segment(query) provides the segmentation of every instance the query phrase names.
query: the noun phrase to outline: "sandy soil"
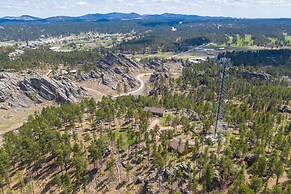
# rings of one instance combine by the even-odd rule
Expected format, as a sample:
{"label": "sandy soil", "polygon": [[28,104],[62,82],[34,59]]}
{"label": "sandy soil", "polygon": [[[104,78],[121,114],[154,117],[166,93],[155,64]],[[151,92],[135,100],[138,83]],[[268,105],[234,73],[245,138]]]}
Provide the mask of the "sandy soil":
{"label": "sandy soil", "polygon": [[34,105],[31,107],[27,109],[15,109],[7,111],[5,110],[0,110],[0,144],[2,139],[2,137],[1,136],[7,132],[14,130],[22,126],[25,121],[26,121],[28,116],[32,114],[35,112],[43,110],[41,109],[47,106],[52,105],[52,102],[48,102],[48,103],[40,105]]}

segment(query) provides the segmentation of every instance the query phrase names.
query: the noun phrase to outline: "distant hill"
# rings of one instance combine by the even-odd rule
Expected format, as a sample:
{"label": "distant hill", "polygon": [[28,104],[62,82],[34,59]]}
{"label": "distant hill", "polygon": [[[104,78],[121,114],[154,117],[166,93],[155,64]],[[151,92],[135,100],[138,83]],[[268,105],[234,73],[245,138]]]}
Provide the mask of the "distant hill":
{"label": "distant hill", "polygon": [[51,22],[56,22],[77,21],[89,21],[118,20],[122,20],[151,19],[179,19],[184,20],[203,19],[212,18],[210,19],[218,18],[220,19],[224,17],[212,17],[204,16],[192,15],[174,14],[170,13],[158,14],[148,14],[142,15],[135,13],[120,13],[114,12],[112,13],[102,14],[98,13],[94,14],[89,14],[81,16],[74,17],[66,16],[57,16],[45,18],[40,18],[27,15],[19,16],[21,17],[8,16],[1,18],[0,17],[0,22],[5,22],[9,21],[10,22],[17,21],[17,22],[21,21],[25,22],[30,21]]}
{"label": "distant hill", "polygon": [[62,22],[71,21],[75,21],[79,20],[75,17],[63,16],[53,16],[55,17],[51,17],[43,19],[38,20],[38,21],[47,22]]}
{"label": "distant hill", "polygon": [[90,21],[103,20],[105,19],[110,20],[133,20],[142,17],[142,16],[136,13],[129,13],[127,14],[123,13],[119,13],[113,12],[115,13],[101,14],[88,14],[83,16],[77,17],[75,18],[78,18],[82,20]]}
{"label": "distant hill", "polygon": [[7,16],[0,19],[3,19],[9,21],[34,21],[41,20],[41,18],[35,17],[28,15],[24,15],[17,17],[11,16]]}

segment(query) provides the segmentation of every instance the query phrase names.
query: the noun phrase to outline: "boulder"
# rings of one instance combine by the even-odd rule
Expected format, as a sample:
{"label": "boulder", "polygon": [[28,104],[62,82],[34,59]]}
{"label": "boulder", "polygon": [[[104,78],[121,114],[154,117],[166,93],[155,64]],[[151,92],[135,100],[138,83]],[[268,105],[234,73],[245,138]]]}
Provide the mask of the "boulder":
{"label": "boulder", "polygon": [[139,184],[143,183],[143,179],[140,177],[138,175],[135,181],[135,184]]}
{"label": "boulder", "polygon": [[153,189],[153,187],[150,182],[151,181],[145,181],[143,188],[141,192],[141,193],[146,194],[154,194],[155,193]]}
{"label": "boulder", "polygon": [[163,68],[160,68],[154,72],[151,76],[149,81],[152,82],[154,82],[158,80],[165,79],[171,78],[170,77],[169,69],[165,67],[161,67]]}
{"label": "boulder", "polygon": [[168,169],[166,168],[164,171],[162,177],[163,175],[163,178],[165,181],[169,179],[169,177],[175,178],[174,177],[174,173]]}
{"label": "boulder", "polygon": [[9,97],[9,96],[4,90],[0,90],[0,102],[5,102]]}
{"label": "boulder", "polygon": [[123,75],[121,74],[124,74],[123,70],[122,70],[118,67],[117,66],[114,70],[115,73]]}
{"label": "boulder", "polygon": [[127,162],[126,161],[122,161],[121,163],[124,169],[125,168],[126,170],[127,166]]}
{"label": "boulder", "polygon": [[278,111],[282,112],[283,113],[291,113],[291,106],[289,105],[282,105],[278,106]]}
{"label": "boulder", "polygon": [[181,189],[181,193],[184,194],[190,194],[190,191],[186,189],[182,188]]}
{"label": "boulder", "polygon": [[4,106],[0,106],[0,109],[5,110],[9,110],[9,108]]}
{"label": "boulder", "polygon": [[101,74],[99,72],[91,71],[90,73],[90,77],[93,78],[100,78]]}

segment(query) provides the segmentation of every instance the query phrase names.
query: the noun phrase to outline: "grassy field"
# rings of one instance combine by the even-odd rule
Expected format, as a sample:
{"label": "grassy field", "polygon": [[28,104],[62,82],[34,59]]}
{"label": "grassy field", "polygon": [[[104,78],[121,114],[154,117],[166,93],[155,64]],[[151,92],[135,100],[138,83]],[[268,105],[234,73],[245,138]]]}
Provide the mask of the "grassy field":
{"label": "grassy field", "polygon": [[227,47],[229,45],[231,47],[248,46],[253,46],[254,41],[253,40],[251,35],[245,35],[245,37],[242,37],[238,34],[236,34],[236,37],[237,41],[238,42],[234,43],[234,37],[230,36],[228,36],[228,41],[229,42],[218,45],[218,48],[223,47]]}
{"label": "grassy field", "polygon": [[[10,131],[17,129],[23,125],[23,124],[27,119],[29,115],[33,115],[36,112],[41,111],[44,106],[52,105],[49,102],[48,104],[43,106],[39,105],[26,109],[18,110],[10,110],[8,111],[4,110],[0,110],[0,145],[2,140],[2,135]],[[5,116],[8,116],[6,119]]]}
{"label": "grassy field", "polygon": [[[278,39],[276,38],[269,37],[266,39],[270,40],[274,45]],[[285,41],[287,41],[290,46],[291,44],[291,36],[285,36]]]}
{"label": "grassy field", "polygon": [[237,42],[235,43],[234,44],[233,37],[230,37],[230,38],[229,42],[231,46],[251,46],[253,45],[253,41],[251,35],[245,35],[245,37],[241,37],[238,33],[236,36]]}
{"label": "grassy field", "polygon": [[277,40],[277,38],[268,37],[267,39],[268,39],[273,43],[275,43]]}
{"label": "grassy field", "polygon": [[291,36],[285,36],[285,40],[289,42],[290,45],[291,43]]}
{"label": "grassy field", "polygon": [[245,35],[245,37],[244,42],[248,44],[248,46],[252,46],[254,42],[252,39],[252,36],[250,35]]}
{"label": "grassy field", "polygon": [[226,43],[231,45],[233,42],[233,37],[229,37],[229,41]]}
{"label": "grassy field", "polygon": [[[123,128],[121,129],[117,129],[112,131],[113,136],[114,135],[116,141],[121,135],[122,137],[122,147],[123,149],[127,148],[129,142],[131,145],[134,141],[134,140],[129,138],[129,133],[127,132],[128,130],[127,128]],[[110,138],[109,134],[111,133],[107,133],[100,138],[103,138],[105,140],[109,140]]]}
{"label": "grassy field", "polygon": [[137,55],[135,55],[131,56],[136,59],[151,58],[161,58],[163,59],[168,58],[176,54],[177,53],[171,52],[159,52],[161,53],[153,54]]}

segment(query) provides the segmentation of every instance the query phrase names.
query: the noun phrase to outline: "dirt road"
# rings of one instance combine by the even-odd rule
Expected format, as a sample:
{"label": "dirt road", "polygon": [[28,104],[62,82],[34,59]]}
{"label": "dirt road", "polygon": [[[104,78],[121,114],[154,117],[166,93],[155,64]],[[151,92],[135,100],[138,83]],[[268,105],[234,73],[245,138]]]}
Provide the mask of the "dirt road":
{"label": "dirt road", "polygon": [[143,89],[144,91],[145,85],[145,84],[143,80],[141,79],[142,77],[151,75],[153,73],[142,73],[144,74],[139,74],[136,78],[140,83],[140,84],[139,88],[133,91],[128,92],[123,94],[112,96],[115,97],[130,95],[138,95]]}

